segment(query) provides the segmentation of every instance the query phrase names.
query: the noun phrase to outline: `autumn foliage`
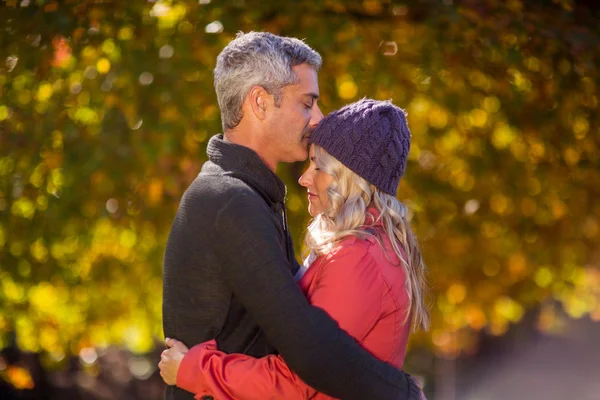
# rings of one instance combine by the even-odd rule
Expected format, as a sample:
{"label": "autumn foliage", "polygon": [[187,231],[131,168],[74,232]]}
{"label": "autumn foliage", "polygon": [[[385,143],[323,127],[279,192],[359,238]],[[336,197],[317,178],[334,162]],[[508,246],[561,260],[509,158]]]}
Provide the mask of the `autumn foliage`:
{"label": "autumn foliage", "polygon": [[[206,159],[204,151],[208,138],[220,131],[220,119],[211,76],[217,54],[238,31],[261,30],[301,38],[322,54],[325,62],[319,75],[323,109],[325,113],[364,96],[392,100],[407,110],[413,138],[409,164],[397,196],[408,205],[431,274],[432,330],[415,341],[447,356],[475,348],[479,332],[501,335],[529,309],[540,306],[539,328],[553,330],[555,304],[559,304],[573,317],[600,319],[600,123],[598,115],[600,44],[598,12],[566,0],[550,2],[513,0],[406,2],[371,0],[360,1],[262,2],[158,1],[152,2],[12,1],[0,3],[0,212],[0,333],[15,332],[19,348],[49,353],[56,358],[90,347],[121,344],[136,352],[147,352],[161,335],[161,271],[164,246],[180,197]],[[278,171],[288,185],[287,205],[297,247],[307,220],[305,191],[295,182],[303,165],[282,165]],[[8,334],[1,335],[0,347],[7,344]]]}

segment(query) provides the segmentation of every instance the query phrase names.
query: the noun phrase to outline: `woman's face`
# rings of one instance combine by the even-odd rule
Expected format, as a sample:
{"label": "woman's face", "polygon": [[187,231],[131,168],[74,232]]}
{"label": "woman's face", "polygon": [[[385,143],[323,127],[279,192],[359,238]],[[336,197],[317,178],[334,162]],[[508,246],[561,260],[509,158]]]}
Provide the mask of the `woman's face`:
{"label": "woman's face", "polygon": [[310,215],[314,217],[323,212],[329,204],[329,198],[327,193],[327,189],[333,180],[333,177],[325,172],[320,170],[317,166],[315,160],[315,146],[313,143],[310,147],[309,155],[310,163],[306,170],[299,179],[299,184],[308,189],[308,195],[309,205],[308,210]]}

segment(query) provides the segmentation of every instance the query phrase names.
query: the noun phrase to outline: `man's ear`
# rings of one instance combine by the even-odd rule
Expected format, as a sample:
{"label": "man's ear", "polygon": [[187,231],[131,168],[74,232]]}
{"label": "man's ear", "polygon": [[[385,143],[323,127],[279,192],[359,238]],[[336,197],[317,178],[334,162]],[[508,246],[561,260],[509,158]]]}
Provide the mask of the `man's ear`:
{"label": "man's ear", "polygon": [[262,86],[255,86],[251,88],[251,89],[247,97],[247,99],[254,115],[260,120],[266,120],[268,110],[272,107],[273,103],[273,96],[268,93]]}

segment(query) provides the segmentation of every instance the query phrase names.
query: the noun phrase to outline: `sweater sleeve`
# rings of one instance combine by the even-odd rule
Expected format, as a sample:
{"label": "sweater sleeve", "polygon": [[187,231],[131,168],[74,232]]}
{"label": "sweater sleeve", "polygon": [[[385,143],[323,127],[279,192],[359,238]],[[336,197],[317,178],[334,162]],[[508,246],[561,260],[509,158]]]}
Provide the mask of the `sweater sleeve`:
{"label": "sweater sleeve", "polygon": [[294,371],[310,386],[333,397],[348,399],[418,399],[419,392],[414,390],[412,382],[406,374],[372,356],[345,332],[320,308],[310,306],[293,279],[283,248],[276,239],[279,233],[270,216],[256,196],[242,194],[233,196],[225,202],[216,215],[214,251],[222,262],[222,273],[235,295],[248,311],[289,366]]}
{"label": "sweater sleeve", "polygon": [[[199,395],[209,394],[224,400],[257,400],[269,398],[284,398],[290,400],[302,400],[310,397],[316,392],[301,380],[290,370],[281,357],[272,355],[257,359],[241,354],[227,354],[217,350],[215,341],[210,341],[196,346],[184,357],[177,376],[177,385],[186,390]],[[378,318],[383,292],[383,281],[368,252],[367,243],[357,243],[336,253],[322,264],[322,271],[317,282],[317,286],[310,299],[311,304],[322,308],[352,336],[359,341],[363,339],[375,324]]]}

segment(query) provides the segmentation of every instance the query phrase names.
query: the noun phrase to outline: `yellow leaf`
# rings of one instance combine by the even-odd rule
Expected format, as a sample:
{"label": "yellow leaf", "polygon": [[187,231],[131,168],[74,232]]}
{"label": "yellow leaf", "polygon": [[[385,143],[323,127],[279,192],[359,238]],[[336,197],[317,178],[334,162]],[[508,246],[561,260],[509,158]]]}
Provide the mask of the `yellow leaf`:
{"label": "yellow leaf", "polygon": [[514,322],[518,322],[523,316],[525,311],[522,305],[521,305],[509,297],[503,296],[496,301],[494,307],[495,312],[500,316],[509,321]]}
{"label": "yellow leaf", "polygon": [[512,141],[516,136],[514,132],[508,124],[502,123],[498,123],[495,128],[492,134],[492,143],[495,147],[499,149],[503,149],[507,147]]}
{"label": "yellow leaf", "polygon": [[98,72],[102,74],[107,74],[110,69],[111,65],[109,60],[105,58],[102,58],[97,62],[96,67]]}
{"label": "yellow leaf", "polygon": [[53,89],[52,85],[46,82],[40,85],[37,91],[36,98],[41,102],[46,102],[51,97],[53,93]]}
{"label": "yellow leaf", "polygon": [[353,99],[356,95],[358,91],[358,87],[351,78],[347,78],[338,84],[338,93],[341,98],[346,100]]}
{"label": "yellow leaf", "polygon": [[462,302],[465,298],[467,293],[466,288],[463,284],[459,283],[455,283],[450,286],[447,291],[447,296],[449,301],[453,304],[457,304]]}

